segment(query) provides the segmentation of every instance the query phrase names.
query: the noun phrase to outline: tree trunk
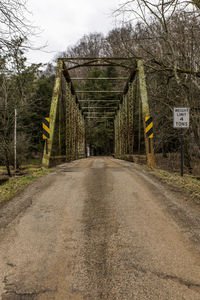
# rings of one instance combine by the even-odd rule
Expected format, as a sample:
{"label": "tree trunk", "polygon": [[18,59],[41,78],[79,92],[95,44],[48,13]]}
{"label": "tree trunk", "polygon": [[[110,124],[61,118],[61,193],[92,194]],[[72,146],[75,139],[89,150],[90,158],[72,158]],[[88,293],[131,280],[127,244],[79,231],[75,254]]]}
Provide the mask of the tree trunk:
{"label": "tree trunk", "polygon": [[11,177],[12,177],[12,175],[10,169],[10,165],[8,157],[7,148],[5,151],[5,156],[6,160],[5,163],[7,171],[8,176]]}
{"label": "tree trunk", "polygon": [[187,142],[185,140],[184,145],[184,164],[187,168],[189,172],[189,174],[192,174],[191,159],[190,152],[189,154]]}

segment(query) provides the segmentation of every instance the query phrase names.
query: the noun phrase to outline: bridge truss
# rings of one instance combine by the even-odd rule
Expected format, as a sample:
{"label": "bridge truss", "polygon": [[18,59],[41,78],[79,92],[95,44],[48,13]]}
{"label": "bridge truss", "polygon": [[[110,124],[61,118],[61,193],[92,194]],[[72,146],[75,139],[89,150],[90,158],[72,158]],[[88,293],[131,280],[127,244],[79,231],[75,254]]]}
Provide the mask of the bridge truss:
{"label": "bridge truss", "polygon": [[[109,120],[113,122],[114,132],[114,157],[124,159],[134,154],[134,149],[136,125],[135,118],[136,108],[138,111],[140,124],[140,117],[143,121],[143,134],[139,131],[138,139],[144,138],[147,163],[150,167],[155,165],[153,143],[153,139],[147,139],[145,132],[145,117],[150,115],[147,92],[144,68],[142,60],[133,58],[119,58],[58,58],[58,64],[50,110],[50,137],[48,140],[48,147],[44,147],[43,160],[43,166],[47,167],[60,161],[69,161],[81,158],[86,156],[86,145],[85,136],[86,128],[90,120],[95,120],[97,123]],[[94,67],[107,67],[112,66],[125,69],[128,75],[127,77],[106,78],[70,77],[70,71],[83,67],[89,68]],[[76,86],[76,82],[84,80],[96,80],[123,81],[123,88],[120,90],[114,90],[110,91],[104,90],[89,90],[76,90],[74,86]],[[108,95],[107,99],[91,99],[96,93]],[[106,102],[108,104],[112,103],[112,106],[102,106]],[[87,103],[96,103],[92,107]],[[112,97],[110,95],[117,95],[117,99]],[[87,94],[87,99],[83,96]],[[138,146],[140,149],[140,140]]]}

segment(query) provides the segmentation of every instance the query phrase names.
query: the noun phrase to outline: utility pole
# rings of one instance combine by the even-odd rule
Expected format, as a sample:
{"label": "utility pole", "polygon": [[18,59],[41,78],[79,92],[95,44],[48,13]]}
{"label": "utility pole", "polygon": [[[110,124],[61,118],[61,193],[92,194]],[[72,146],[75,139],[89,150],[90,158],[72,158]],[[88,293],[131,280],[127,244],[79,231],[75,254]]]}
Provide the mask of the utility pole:
{"label": "utility pole", "polygon": [[17,166],[17,109],[15,109],[14,112],[14,168],[16,172]]}

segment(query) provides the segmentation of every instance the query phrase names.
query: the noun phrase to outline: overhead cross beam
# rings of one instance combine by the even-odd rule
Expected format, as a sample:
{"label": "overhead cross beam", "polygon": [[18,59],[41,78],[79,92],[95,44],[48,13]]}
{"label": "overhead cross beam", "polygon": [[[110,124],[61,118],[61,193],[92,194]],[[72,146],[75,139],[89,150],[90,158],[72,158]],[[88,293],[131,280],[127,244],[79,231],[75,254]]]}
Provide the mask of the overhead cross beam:
{"label": "overhead cross beam", "polygon": [[94,112],[90,111],[85,111],[87,112],[83,112],[83,114],[94,114],[92,113],[99,114],[115,114],[115,112],[107,112],[93,111]]}
{"label": "overhead cross beam", "polygon": [[96,119],[101,118],[110,119],[114,119],[114,116],[110,117],[112,116],[86,116],[86,119]]}
{"label": "overhead cross beam", "polygon": [[76,93],[102,93],[100,94],[105,93],[115,93],[120,94],[124,92],[122,91],[118,91],[120,90],[116,91],[118,90],[110,91],[105,91],[107,90],[101,91],[97,90],[93,91],[89,90],[78,90],[80,91],[76,91]]}
{"label": "overhead cross beam", "polygon": [[[67,57],[63,58],[57,58],[63,61],[77,61],[84,60],[82,61],[88,60],[93,61],[93,60],[97,61],[96,60],[100,61],[107,60],[111,61],[114,60],[126,61],[130,61],[131,57],[103,57],[72,57],[74,58],[70,57]],[[135,57],[133,57],[131,58],[135,60]]]}
{"label": "overhead cross beam", "polygon": [[114,107],[100,106],[102,107],[91,106],[89,107],[82,107],[82,111],[84,109],[117,109],[116,105],[115,107]]}
{"label": "overhead cross beam", "polygon": [[84,99],[82,100],[77,100],[80,102],[89,102],[87,103],[92,102],[120,102],[120,100],[108,99],[106,100],[102,99],[94,100],[88,99]]}
{"label": "overhead cross beam", "polygon": [[[68,70],[72,70],[81,67],[85,67],[104,66],[102,67],[112,66],[121,67],[125,69],[130,70],[133,68],[133,64],[135,64],[135,57],[123,58],[125,57],[114,57],[110,58],[106,57],[93,57],[95,58],[89,57],[79,57],[81,58],[75,57],[77,58],[60,58],[63,62],[67,62],[68,63],[73,64],[75,65],[67,68]],[[83,63],[80,62],[83,61]]]}
{"label": "overhead cross beam", "polygon": [[123,80],[127,80],[129,78],[127,77],[117,77],[113,78],[109,77],[105,78],[97,77],[99,78],[92,78],[84,77],[86,78],[82,77],[81,78],[77,77],[74,77],[70,79],[73,80],[81,80],[79,81],[84,80],[107,80],[105,81],[110,80],[112,81],[117,80],[121,80],[119,81]]}

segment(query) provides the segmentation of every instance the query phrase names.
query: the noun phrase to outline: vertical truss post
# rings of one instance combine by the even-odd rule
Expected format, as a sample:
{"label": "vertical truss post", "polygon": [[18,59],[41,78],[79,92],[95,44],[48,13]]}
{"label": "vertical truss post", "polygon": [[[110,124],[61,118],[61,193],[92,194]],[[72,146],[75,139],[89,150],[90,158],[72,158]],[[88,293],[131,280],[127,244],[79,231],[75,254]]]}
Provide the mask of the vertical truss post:
{"label": "vertical truss post", "polygon": [[61,137],[62,120],[61,113],[62,109],[61,104],[61,96],[59,96],[58,106],[59,106],[58,116],[59,120],[58,136],[58,145],[59,143],[58,147],[59,151],[59,155],[61,155],[62,150]]}
{"label": "vertical truss post", "polygon": [[128,104],[127,97],[127,93],[124,98],[124,114],[125,116],[124,120],[125,124],[125,133],[124,142],[125,146],[124,144],[125,153],[124,153],[125,155],[128,154],[128,136],[129,138],[128,131],[128,107],[127,102]]}
{"label": "vertical truss post", "polygon": [[118,139],[119,133],[119,113],[118,111],[115,119],[115,157],[118,157],[119,153],[119,137]]}
{"label": "vertical truss post", "polygon": [[128,142],[129,140],[128,148],[128,152],[131,156],[133,154],[134,138],[134,84],[133,82],[129,84],[128,95],[128,113],[129,117],[128,124]]}
{"label": "vertical truss post", "polygon": [[122,124],[121,111],[121,107],[122,107],[120,103],[119,116],[119,126],[118,124],[119,128],[119,158],[121,158],[122,152]]}
{"label": "vertical truss post", "polygon": [[117,120],[117,125],[116,123],[117,127],[117,155],[119,158],[120,152],[120,122],[119,113],[118,111]]}
{"label": "vertical truss post", "polygon": [[116,121],[117,115],[114,119],[114,155],[116,155]]}
{"label": "vertical truss post", "polygon": [[76,159],[80,158],[79,157],[79,143],[80,133],[79,128],[80,130],[79,117],[79,113],[77,105],[76,108]]}
{"label": "vertical truss post", "polygon": [[57,71],[55,82],[54,86],[53,93],[50,110],[50,116],[49,114],[50,122],[50,137],[48,140],[48,154],[46,154],[46,150],[44,149],[43,155],[42,164],[44,167],[49,167],[50,162],[50,158],[52,150],[52,147],[54,135],[55,125],[57,109],[59,98],[60,91],[61,87],[61,83],[62,71],[63,64],[62,60],[58,60]]}
{"label": "vertical truss post", "polygon": [[125,123],[125,117],[126,119],[125,114],[125,107],[124,102],[125,96],[123,96],[123,101],[121,109],[121,113],[122,129],[122,154],[124,157],[125,151],[125,130],[126,132]]}
{"label": "vertical truss post", "polygon": [[75,150],[75,131],[74,127],[75,123],[75,110],[73,98],[72,96],[72,109],[71,113],[72,111],[71,126],[70,124],[71,128],[72,135],[71,138],[72,136],[71,152],[71,159],[74,160],[75,158],[75,154],[74,156]]}
{"label": "vertical truss post", "polygon": [[66,85],[66,160],[69,161],[70,161],[71,157],[71,85],[72,84],[68,83]]}
{"label": "vertical truss post", "polygon": [[78,122],[77,126],[78,124],[77,133],[77,155],[79,159],[81,156],[81,117],[79,109],[77,110],[78,114],[77,117],[78,121],[77,124]]}
{"label": "vertical truss post", "polygon": [[117,154],[117,122],[118,114],[117,114],[114,120],[114,155],[116,158]]}
{"label": "vertical truss post", "polygon": [[85,135],[84,130],[84,120],[82,115],[79,109],[78,111],[78,158],[81,158],[85,156],[85,148],[84,133]]}
{"label": "vertical truss post", "polygon": [[[139,95],[138,90],[139,92],[138,83],[137,86],[136,96],[138,100],[138,112],[139,116],[138,121],[138,154],[142,153],[141,152],[141,126],[142,128],[141,124],[141,120],[142,120],[141,116],[142,112],[141,101],[140,93]],[[138,77],[137,79],[137,84],[138,82]]]}
{"label": "vertical truss post", "polygon": [[75,104],[75,125],[74,123],[75,127],[75,159],[79,158],[78,157],[78,124],[79,126],[78,121],[78,109],[76,103]]}
{"label": "vertical truss post", "polygon": [[116,141],[115,139],[116,146],[116,150],[115,154],[118,158],[119,156],[119,112],[117,113],[116,122],[116,128],[115,126],[116,130],[115,128],[116,132]]}
{"label": "vertical truss post", "polygon": [[81,149],[81,157],[85,157],[86,156],[86,152],[85,137],[85,123],[84,118],[81,113],[81,146],[82,144]]}
{"label": "vertical truss post", "polygon": [[150,143],[151,143],[150,147],[151,149],[151,153],[149,150],[149,142],[147,136],[146,138],[145,125],[145,118],[146,116],[150,116],[149,106],[147,92],[146,82],[144,68],[142,60],[138,60],[137,64],[139,76],[140,97],[141,98],[142,106],[143,121],[144,127],[144,132],[145,144],[147,159],[147,164],[152,167],[155,167],[155,161],[153,145],[153,139],[151,139]]}

